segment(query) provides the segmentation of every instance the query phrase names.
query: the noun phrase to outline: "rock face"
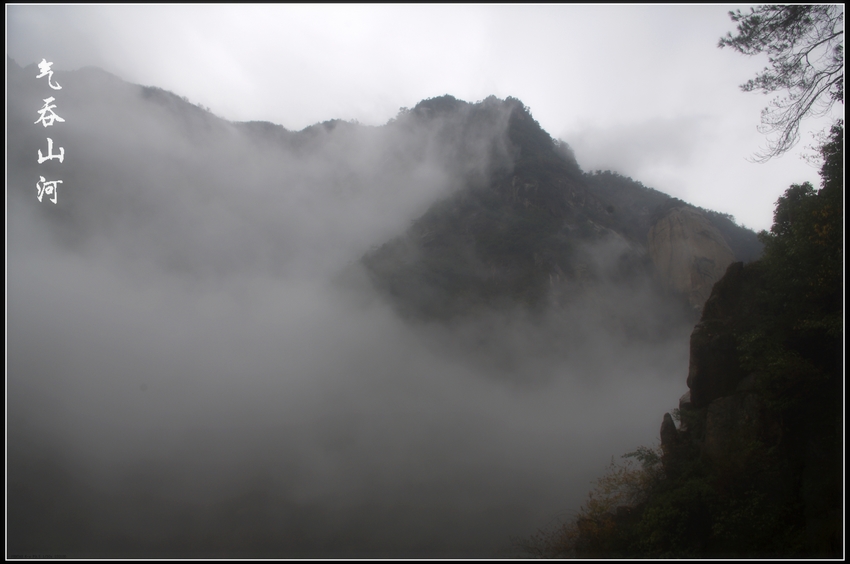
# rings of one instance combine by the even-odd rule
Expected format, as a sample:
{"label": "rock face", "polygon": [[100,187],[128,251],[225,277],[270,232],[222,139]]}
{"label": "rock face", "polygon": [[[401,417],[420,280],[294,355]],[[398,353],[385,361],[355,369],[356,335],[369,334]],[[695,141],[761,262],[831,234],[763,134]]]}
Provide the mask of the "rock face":
{"label": "rock face", "polygon": [[704,308],[701,320],[695,327],[691,336],[689,370],[687,381],[690,392],[690,400],[695,408],[705,407],[715,399],[733,392],[737,385],[746,375],[741,368],[738,353],[738,344],[730,324],[731,314],[741,305],[740,279],[743,274],[743,264],[739,262],[730,265],[725,277],[717,285],[714,292]]}
{"label": "rock face", "polygon": [[[665,413],[660,432],[664,470],[669,478],[675,480],[679,469],[694,461],[711,472],[714,480],[725,488],[739,488],[736,504],[753,508],[802,532],[797,549],[802,554],[836,554],[841,542],[840,475],[840,448],[835,448],[842,431],[829,432],[829,421],[820,414],[831,406],[821,398],[816,403],[810,399],[793,408],[778,402],[777,397],[789,403],[795,396],[777,394],[776,367],[744,362],[745,341],[758,331],[768,331],[771,318],[756,297],[767,282],[758,263],[745,266],[739,262],[730,264],[725,274],[715,285],[691,337],[690,362],[687,383],[689,390],[678,402],[682,425],[677,430],[670,415]],[[806,388],[825,385],[811,375]],[[720,542],[731,534],[728,530],[715,541]],[[725,520],[727,514],[714,517]]]}
{"label": "rock face", "polygon": [[662,463],[664,470],[667,475],[674,475],[676,471],[675,463],[680,456],[679,450],[682,442],[679,430],[677,430],[676,425],[670,413],[665,413],[660,431],[662,454]]}
{"label": "rock face", "polygon": [[695,309],[700,309],[708,298],[715,282],[720,279],[729,265],[735,260],[735,256],[718,229],[699,211],[685,207],[678,207],[670,210],[653,224],[648,233],[648,247],[660,282],[671,291],[687,295],[690,303]]}
{"label": "rock face", "polygon": [[738,335],[742,328],[739,317],[746,315],[749,306],[751,289],[760,285],[760,279],[738,262],[730,264],[722,279],[715,285],[701,317],[691,336],[689,370],[687,382],[689,390],[685,409],[705,409],[701,449],[705,455],[716,461],[731,457],[737,452],[739,456],[746,449],[742,446],[770,435],[762,414],[762,402],[753,389],[757,374],[748,374],[742,365],[739,355]]}

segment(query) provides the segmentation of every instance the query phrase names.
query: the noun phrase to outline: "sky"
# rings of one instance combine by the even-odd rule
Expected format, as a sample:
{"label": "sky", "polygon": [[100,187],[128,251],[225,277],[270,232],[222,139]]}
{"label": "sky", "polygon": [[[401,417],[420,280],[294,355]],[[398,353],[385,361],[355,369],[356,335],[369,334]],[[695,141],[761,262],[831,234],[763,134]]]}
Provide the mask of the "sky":
{"label": "sky", "polygon": [[491,96],[520,98],[548,133],[571,144],[583,170],[611,169],[692,204],[733,215],[737,222],[758,231],[771,227],[774,202],[791,183],[818,182],[817,168],[800,157],[812,153],[813,135],[829,126],[829,117],[805,122],[796,149],[763,165],[747,160],[767,145],[758,129],[761,110],[772,98],[760,93],[743,93],[737,88],[767,64],[766,56],[748,57],[716,47],[720,37],[735,29],[726,6],[341,6],[215,5],[201,6],[7,6],[7,54],[23,67],[47,57],[57,70],[73,70],[93,64],[130,82],[161,87],[205,106],[224,119],[270,121],[295,130],[330,119],[356,120],[369,125],[383,125],[400,110],[427,98],[447,94],[472,102]]}
{"label": "sky", "polygon": [[[296,148],[264,142],[264,133],[222,123],[158,93],[130,88],[97,71],[67,72],[95,65],[131,83],[163,87],[229,120],[267,120],[295,131],[334,117],[379,126],[422,99],[447,94],[473,102],[490,96],[519,98],[552,136],[569,142],[584,170],[612,169],[695,204],[731,214],[750,227],[769,228],[773,202],[791,182],[817,181],[817,171],[792,153],[763,166],[745,160],[765,142],[755,128],[765,98],[736,89],[762,65],[715,46],[731,25],[723,7],[307,6],[15,6],[7,7],[7,52],[20,67],[50,60],[64,89],[55,93],[64,122],[49,131],[67,150],[65,162],[36,164],[46,131],[32,122],[46,85],[18,67],[7,67],[7,513],[11,552],[67,555],[500,556],[518,539],[572,516],[608,463],[641,445],[656,446],[663,414],[674,409],[687,386],[690,322],[679,321],[643,279],[626,287],[606,278],[538,318],[520,310],[494,311],[448,325],[407,323],[377,294],[357,266],[363,254],[402,232],[434,202],[491,165],[488,151],[504,142],[507,115],[460,138],[439,118],[414,127],[338,128],[302,135]],[[600,273],[618,272],[622,247],[605,241],[578,251],[595,259]],[[58,205],[36,200],[36,179],[46,172],[62,172]]]}

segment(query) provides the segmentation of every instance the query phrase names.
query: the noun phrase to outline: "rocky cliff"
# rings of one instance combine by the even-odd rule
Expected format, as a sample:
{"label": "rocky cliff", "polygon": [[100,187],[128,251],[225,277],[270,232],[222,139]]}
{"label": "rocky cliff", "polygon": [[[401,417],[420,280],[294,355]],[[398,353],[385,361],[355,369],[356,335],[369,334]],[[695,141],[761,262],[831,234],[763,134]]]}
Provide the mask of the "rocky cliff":
{"label": "rocky cliff", "polygon": [[[745,267],[741,262],[731,264],[722,278],[716,283],[691,337],[688,391],[680,400],[678,430],[669,414],[665,414],[660,431],[663,467],[674,488],[690,482],[704,484],[719,496],[714,502],[701,501],[709,518],[704,522],[696,544],[708,552],[739,552],[744,547],[767,553],[823,556],[840,554],[842,533],[841,487],[842,475],[841,449],[842,425],[840,406],[841,369],[827,358],[809,359],[799,357],[790,351],[764,351],[752,346],[776,320],[764,307],[770,300],[759,294],[770,284],[768,270],[759,262]],[[782,540],[770,539],[782,534]]]}
{"label": "rocky cliff", "polygon": [[661,283],[669,290],[684,294],[693,308],[699,310],[707,300],[714,284],[722,276],[726,269],[735,259],[734,254],[718,229],[699,211],[685,207],[678,207],[670,210],[653,224],[648,233],[648,250],[655,268],[656,275]]}
{"label": "rocky cliff", "polygon": [[[764,244],[764,257],[748,264],[733,262],[714,285],[691,335],[687,391],[674,412],[663,415],[660,431],[661,449],[641,447],[625,456],[641,463],[612,466],[574,520],[532,546],[541,555],[616,558],[839,558],[843,555],[844,398],[843,125],[833,125],[829,141],[822,147],[821,189],[808,184],[792,185],[777,202],[772,229],[758,236]],[[717,238],[700,219],[669,207],[670,213],[657,213],[655,239],[660,233],[670,255],[683,235],[703,227],[703,249],[692,253],[679,252],[680,264],[718,247]]]}
{"label": "rocky cliff", "polygon": [[[712,288],[691,337],[687,388],[676,411],[662,415],[659,449],[643,447],[625,455],[626,462],[611,465],[572,520],[532,537],[523,547],[526,552],[542,557],[617,558],[839,558],[843,555],[844,405],[844,181],[843,123],[833,125],[828,141],[822,146],[821,189],[808,183],[792,185],[777,201],[772,229],[758,235],[765,248],[761,259],[748,263],[732,262]],[[730,257],[724,242],[738,255],[742,241],[721,231],[722,240],[700,215],[669,200],[652,212],[637,202],[627,204],[635,213],[628,229],[634,234],[647,224],[648,242],[661,280],[693,292],[706,287]],[[609,182],[604,188],[609,195],[622,190]]]}

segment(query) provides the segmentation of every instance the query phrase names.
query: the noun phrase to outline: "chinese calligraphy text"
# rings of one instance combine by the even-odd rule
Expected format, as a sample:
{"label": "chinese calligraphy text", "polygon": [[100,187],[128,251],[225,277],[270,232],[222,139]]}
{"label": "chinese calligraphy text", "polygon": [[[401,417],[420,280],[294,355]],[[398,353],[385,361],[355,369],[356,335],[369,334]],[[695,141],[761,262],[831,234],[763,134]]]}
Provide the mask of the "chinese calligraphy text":
{"label": "chinese calligraphy text", "polygon": [[[45,105],[38,111],[40,117],[33,123],[37,126],[40,122],[44,128],[53,126],[55,122],[65,123],[64,119],[57,115],[54,110],[57,106],[53,103],[56,99],[51,96],[43,100]],[[51,196],[50,201],[57,205],[57,186],[64,182],[60,180],[47,181],[44,176],[40,176],[40,181],[36,183],[37,197],[40,203],[45,195]],[[59,147],[58,155],[53,153],[53,139],[47,137],[47,155],[43,155],[39,148],[37,161],[39,165],[47,161],[58,159],[60,164],[64,162],[65,152],[64,147]],[[40,73],[36,78],[47,77],[48,86],[54,90],[61,90],[61,86],[53,81],[52,63],[43,59],[38,66]]]}

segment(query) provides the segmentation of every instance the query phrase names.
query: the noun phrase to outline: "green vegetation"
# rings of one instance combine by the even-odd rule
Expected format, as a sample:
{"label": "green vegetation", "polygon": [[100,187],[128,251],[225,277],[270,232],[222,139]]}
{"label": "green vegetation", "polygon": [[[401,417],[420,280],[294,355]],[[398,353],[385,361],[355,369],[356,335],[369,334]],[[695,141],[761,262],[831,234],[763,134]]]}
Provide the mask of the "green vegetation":
{"label": "green vegetation", "polygon": [[732,390],[707,398],[704,405],[688,404],[676,412],[680,430],[662,432],[662,447],[654,450],[643,448],[626,456],[635,459],[610,467],[573,521],[528,540],[523,548],[542,557],[716,557],[840,557],[842,548],[843,342],[843,123],[837,123],[823,148],[822,186],[818,191],[808,184],[791,186],[778,201],[772,231],[760,234],[766,250],[761,260],[728,273],[716,286],[702,317],[717,331],[712,337],[733,343],[741,377]]}

